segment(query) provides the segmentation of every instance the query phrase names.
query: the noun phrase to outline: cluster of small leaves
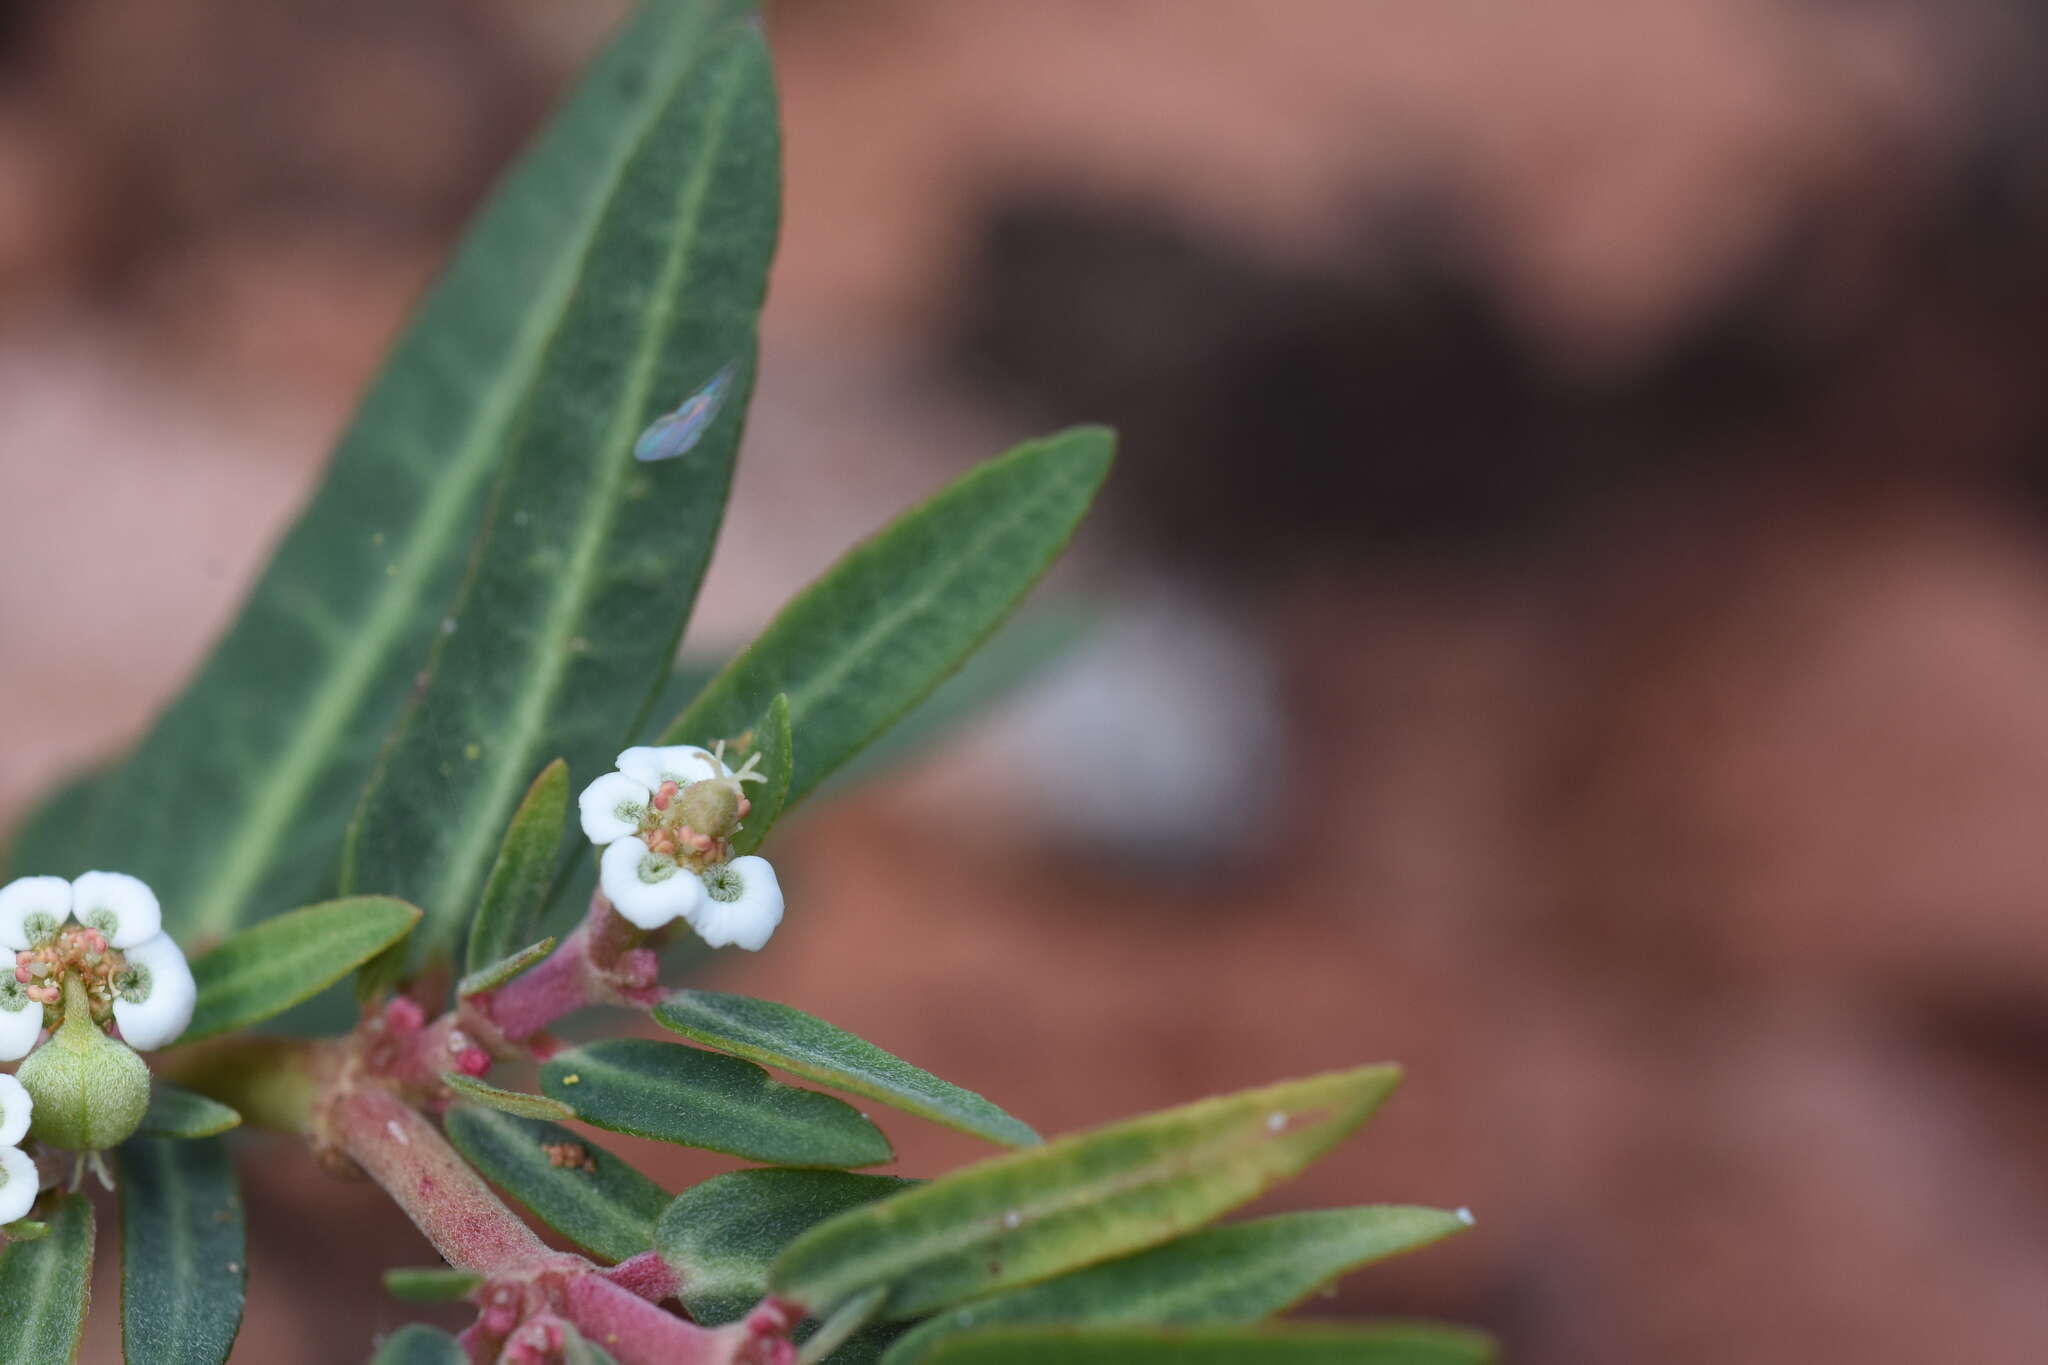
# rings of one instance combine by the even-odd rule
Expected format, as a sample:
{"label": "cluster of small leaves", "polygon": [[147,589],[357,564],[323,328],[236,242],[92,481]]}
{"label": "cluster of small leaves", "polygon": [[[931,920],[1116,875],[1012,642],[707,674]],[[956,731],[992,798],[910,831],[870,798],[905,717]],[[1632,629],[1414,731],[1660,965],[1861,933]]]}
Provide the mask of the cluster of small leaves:
{"label": "cluster of small leaves", "polygon": [[[15,838],[13,866],[58,874],[117,864],[155,883],[177,932],[202,944],[192,1042],[270,1021],[355,973],[365,991],[460,954],[459,1000],[503,988],[553,951],[559,915],[588,885],[567,797],[627,742],[728,742],[761,757],[741,853],[960,669],[1060,554],[1109,468],[1109,434],[1078,428],[988,461],[850,552],[720,671],[681,679],[672,662],[716,536],[741,432],[779,201],[774,93],[758,18],[746,0],[652,0],[604,55],[480,219],[367,398],[315,498],[203,672],[130,757],[54,798]],[[451,1073],[444,1134],[470,1164],[560,1236],[605,1264],[654,1253],[675,1273],[682,1310],[704,1325],[734,1322],[767,1297],[807,1317],[805,1360],[984,1365],[1021,1361],[1468,1362],[1491,1358],[1474,1334],[1423,1326],[1256,1328],[1353,1268],[1451,1235],[1466,1221],[1442,1210],[1382,1205],[1211,1225],[1353,1133],[1396,1086],[1392,1067],[1366,1067],[1193,1104],[1050,1143],[996,1105],[797,1008],[706,990],[683,990],[651,1011],[680,1040],[603,1039],[548,1057],[531,1092]],[[160,1083],[141,1132],[119,1149],[126,1359],[156,1365],[218,1365],[234,1342],[248,1270],[225,1104]],[[63,1361],[77,1349],[94,1246],[90,1206],[66,1194],[0,1256],[0,1359]],[[769,1069],[1013,1149],[930,1183],[854,1172],[895,1156],[873,1118],[838,1097],[773,1077]],[[670,1194],[588,1136],[593,1127],[765,1163]],[[724,410],[680,459],[634,461],[635,435],[711,375],[731,373]],[[437,1266],[390,1275],[392,1293],[422,1303],[474,1294],[479,1277]],[[452,1338],[410,1327],[382,1345],[379,1362],[463,1360]],[[254,1122],[305,1104],[302,1094],[227,1088]],[[609,1360],[598,1344],[570,1341],[569,1360]]]}

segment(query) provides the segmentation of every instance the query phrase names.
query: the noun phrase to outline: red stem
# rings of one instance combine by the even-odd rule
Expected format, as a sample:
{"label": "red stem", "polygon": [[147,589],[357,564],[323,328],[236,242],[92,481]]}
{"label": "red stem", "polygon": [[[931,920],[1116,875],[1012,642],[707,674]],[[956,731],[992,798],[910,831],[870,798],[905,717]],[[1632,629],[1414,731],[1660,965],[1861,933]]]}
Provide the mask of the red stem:
{"label": "red stem", "polygon": [[339,1098],[331,1112],[334,1139],[396,1201],[451,1266],[491,1276],[519,1273],[560,1258],[502,1203],[421,1114],[381,1086],[357,1087]]}
{"label": "red stem", "polygon": [[495,991],[484,993],[465,1003],[489,1021],[507,1042],[518,1043],[535,1037],[559,1019],[585,1006],[603,1004],[644,1007],[660,997],[656,946],[661,936],[640,931],[614,912],[601,892],[594,894],[585,919],[547,959]]}

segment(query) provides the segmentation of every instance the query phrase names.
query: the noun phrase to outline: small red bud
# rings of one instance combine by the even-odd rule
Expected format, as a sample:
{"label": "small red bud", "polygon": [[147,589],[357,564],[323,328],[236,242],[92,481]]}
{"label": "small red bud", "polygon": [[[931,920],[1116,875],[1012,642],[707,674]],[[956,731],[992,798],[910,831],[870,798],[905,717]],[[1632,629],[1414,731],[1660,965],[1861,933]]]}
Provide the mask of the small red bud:
{"label": "small red bud", "polygon": [[461,1052],[457,1059],[457,1068],[462,1074],[472,1077],[481,1077],[488,1073],[491,1068],[491,1058],[482,1048],[472,1045]]}
{"label": "small red bud", "polygon": [[397,996],[388,1003],[385,1010],[387,1024],[393,1033],[406,1034],[417,1031],[426,1022],[423,1008],[409,997]]}

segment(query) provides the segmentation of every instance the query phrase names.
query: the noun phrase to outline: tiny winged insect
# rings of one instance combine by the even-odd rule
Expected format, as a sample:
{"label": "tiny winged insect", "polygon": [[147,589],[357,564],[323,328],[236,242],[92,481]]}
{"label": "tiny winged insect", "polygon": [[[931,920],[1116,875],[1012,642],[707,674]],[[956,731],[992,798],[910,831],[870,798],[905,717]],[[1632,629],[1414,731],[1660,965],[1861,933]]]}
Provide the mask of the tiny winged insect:
{"label": "tiny winged insect", "polygon": [[728,364],[672,411],[656,419],[639,437],[634,448],[634,458],[641,462],[654,462],[680,457],[696,445],[718,415],[725,395],[737,371],[737,364]]}

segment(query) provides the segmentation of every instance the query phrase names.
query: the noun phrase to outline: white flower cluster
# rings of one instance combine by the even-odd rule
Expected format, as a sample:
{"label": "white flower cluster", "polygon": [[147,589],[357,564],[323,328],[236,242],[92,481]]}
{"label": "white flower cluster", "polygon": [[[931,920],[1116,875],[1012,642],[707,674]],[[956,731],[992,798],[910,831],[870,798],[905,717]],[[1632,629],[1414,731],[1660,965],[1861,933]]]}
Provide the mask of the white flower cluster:
{"label": "white flower cluster", "polygon": [[25,1087],[13,1076],[0,1073],[0,1227],[26,1217],[34,1203],[41,1187],[36,1163],[19,1147],[29,1129],[34,1103]]}
{"label": "white flower cluster", "polygon": [[753,771],[758,754],[735,772],[723,762],[723,746],[716,753],[692,746],[630,747],[617,757],[617,770],[593,781],[578,798],[583,830],[602,849],[599,885],[618,913],[641,929],[656,929],[681,917],[712,947],[732,945],[756,951],[766,944],[784,915],[784,900],[772,866],[758,855],[735,856],[730,840],[751,808],[743,784],[763,780]]}
{"label": "white flower cluster", "polygon": [[129,1047],[146,1050],[165,1047],[179,1038],[191,1020],[197,988],[183,952],[163,929],[159,900],[146,884],[130,875],[95,871],[71,881],[51,876],[23,877],[0,888],[0,946],[16,954],[12,976],[0,974],[0,1062],[19,1060],[33,1050],[43,1027],[44,1007],[59,1008],[65,1004],[67,981],[78,981],[98,1018],[109,1012]]}

